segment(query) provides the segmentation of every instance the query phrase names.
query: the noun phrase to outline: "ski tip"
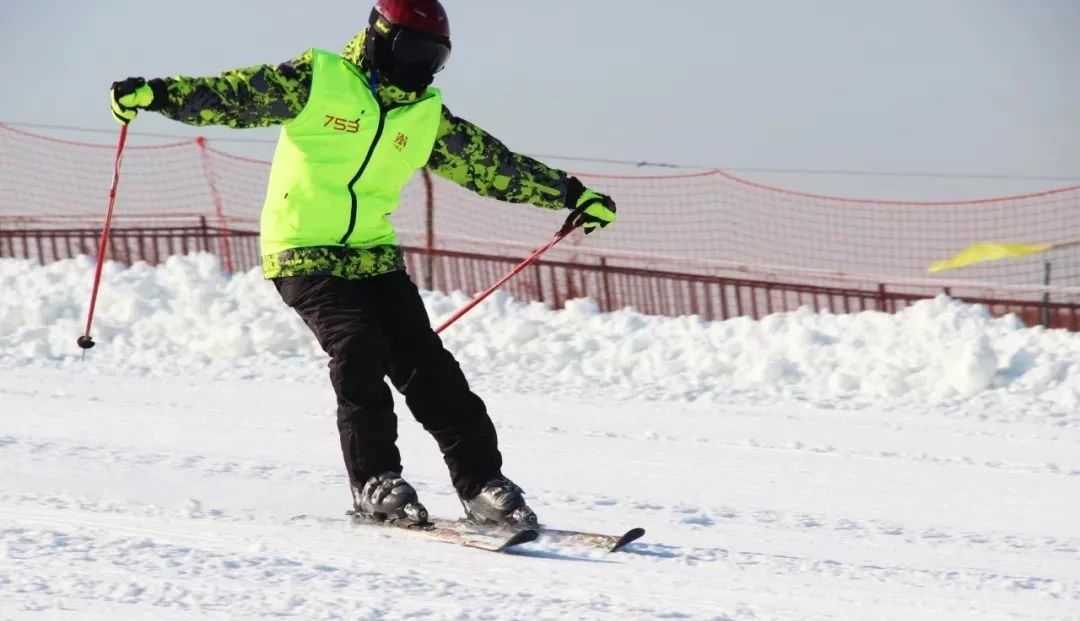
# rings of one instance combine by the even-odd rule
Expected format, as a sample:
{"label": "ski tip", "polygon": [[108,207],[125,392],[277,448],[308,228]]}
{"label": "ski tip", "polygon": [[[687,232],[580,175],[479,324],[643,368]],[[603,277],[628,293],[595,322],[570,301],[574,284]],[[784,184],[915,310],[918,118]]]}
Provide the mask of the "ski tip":
{"label": "ski tip", "polygon": [[535,529],[525,529],[517,532],[504,542],[499,549],[501,551],[516,546],[534,541],[539,537],[539,531]]}
{"label": "ski tip", "polygon": [[622,537],[621,536],[612,547],[610,551],[612,552],[616,552],[622,549],[627,545],[641,538],[645,535],[645,530],[639,527],[628,530]]}

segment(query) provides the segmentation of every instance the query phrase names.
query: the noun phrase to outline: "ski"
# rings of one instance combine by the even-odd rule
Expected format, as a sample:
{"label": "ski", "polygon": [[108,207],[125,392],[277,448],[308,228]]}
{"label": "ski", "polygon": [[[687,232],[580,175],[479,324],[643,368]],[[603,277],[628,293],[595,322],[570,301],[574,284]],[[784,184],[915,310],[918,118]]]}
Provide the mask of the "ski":
{"label": "ski", "polygon": [[[427,523],[417,524],[401,521],[379,521],[366,519],[349,511],[345,518],[354,524],[396,529],[421,535],[436,540],[482,550],[500,552],[519,545],[539,540],[549,540],[554,542],[584,545],[611,552],[621,551],[629,544],[643,537],[645,533],[644,528],[632,528],[621,534],[608,534],[543,527],[537,528],[516,528],[501,526],[487,526],[477,525],[462,519],[430,518]],[[312,519],[322,522],[338,522],[338,519],[301,514],[293,517],[290,521]]]}
{"label": "ski", "polygon": [[[615,535],[583,531],[557,529],[541,526],[536,529],[540,541],[550,540],[559,543],[566,543],[590,546],[610,552],[617,552],[624,549],[627,545],[639,539],[645,535],[645,530],[641,528],[633,528],[621,534]],[[477,529],[486,534],[492,534],[499,533],[506,534],[515,532],[509,527],[503,526],[477,526],[465,520],[449,520],[432,517],[431,522],[434,526],[451,530],[458,529]]]}
{"label": "ski", "polygon": [[[515,546],[534,541],[538,538],[540,532],[533,528],[513,529],[498,527],[484,527],[461,521],[433,518],[427,522],[418,524],[404,521],[383,521],[367,519],[350,511],[346,513],[346,520],[354,525],[396,529],[439,541],[492,552],[503,552]],[[315,520],[319,522],[340,522],[337,519],[301,514],[291,518],[290,521]]]}
{"label": "ski", "polygon": [[639,539],[645,535],[645,530],[641,528],[633,528],[620,535],[613,535],[580,531],[554,529],[541,526],[540,537],[544,539],[553,539],[557,541],[587,545],[605,550],[609,552],[617,552],[624,549],[627,545]]}
{"label": "ski", "polygon": [[354,524],[379,526],[417,533],[429,538],[466,547],[495,552],[501,552],[518,545],[535,541],[540,534],[537,530],[529,528],[518,529],[494,528],[487,528],[463,522],[438,519],[432,519],[425,523],[417,524],[399,521],[379,521],[369,520],[354,514],[350,516]]}

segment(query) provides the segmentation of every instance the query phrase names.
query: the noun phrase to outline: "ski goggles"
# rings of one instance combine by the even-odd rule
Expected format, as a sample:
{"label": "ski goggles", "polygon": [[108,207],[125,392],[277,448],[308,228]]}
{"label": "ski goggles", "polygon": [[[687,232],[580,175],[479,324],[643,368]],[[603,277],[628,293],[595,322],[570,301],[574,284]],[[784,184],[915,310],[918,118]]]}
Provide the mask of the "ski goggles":
{"label": "ski goggles", "polygon": [[422,34],[403,28],[399,28],[390,39],[392,53],[396,60],[402,64],[423,66],[436,74],[444,68],[451,52],[449,42],[436,41]]}
{"label": "ski goggles", "polygon": [[395,27],[388,24],[381,16],[373,23],[376,33],[388,42],[391,53],[396,61],[404,65],[421,66],[429,70],[434,74],[442,70],[448,60],[451,50],[450,42],[444,39],[434,38],[430,35],[403,27]]}

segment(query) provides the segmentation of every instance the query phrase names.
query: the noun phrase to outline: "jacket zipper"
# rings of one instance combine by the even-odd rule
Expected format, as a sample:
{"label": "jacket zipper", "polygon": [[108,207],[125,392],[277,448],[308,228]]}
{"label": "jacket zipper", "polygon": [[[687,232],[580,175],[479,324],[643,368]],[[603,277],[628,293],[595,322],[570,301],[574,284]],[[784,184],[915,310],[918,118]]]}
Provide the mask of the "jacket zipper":
{"label": "jacket zipper", "polygon": [[349,224],[346,232],[339,242],[340,245],[345,245],[348,239],[354,231],[357,217],[358,205],[358,198],[355,191],[354,186],[359,180],[368,166],[381,137],[384,129],[386,115],[390,111],[379,104],[379,119],[376,133],[367,153],[360,167],[348,185],[348,189],[351,197],[351,207]]}

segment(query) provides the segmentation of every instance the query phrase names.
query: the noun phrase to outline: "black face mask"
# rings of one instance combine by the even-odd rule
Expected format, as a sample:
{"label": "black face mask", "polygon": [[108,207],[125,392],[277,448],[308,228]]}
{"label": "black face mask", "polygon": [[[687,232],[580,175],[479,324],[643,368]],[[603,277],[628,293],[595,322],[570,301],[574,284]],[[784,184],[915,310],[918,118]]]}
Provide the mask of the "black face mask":
{"label": "black face mask", "polygon": [[365,52],[370,60],[374,69],[391,84],[407,92],[421,92],[433,83],[435,73],[443,68],[450,52],[449,42],[439,42],[405,29],[396,29],[389,37],[383,36],[369,29]]}

